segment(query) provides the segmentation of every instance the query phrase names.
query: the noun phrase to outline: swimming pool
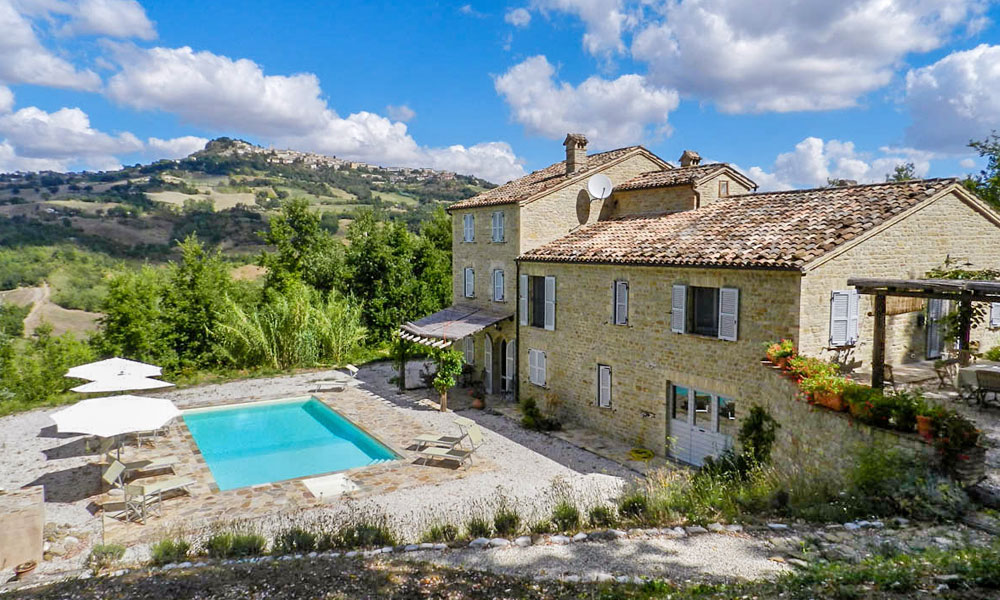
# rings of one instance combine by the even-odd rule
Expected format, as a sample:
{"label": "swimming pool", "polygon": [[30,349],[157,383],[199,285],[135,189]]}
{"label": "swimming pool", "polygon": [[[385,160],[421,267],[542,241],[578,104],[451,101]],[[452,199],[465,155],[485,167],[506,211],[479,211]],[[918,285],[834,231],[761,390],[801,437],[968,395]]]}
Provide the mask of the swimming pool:
{"label": "swimming pool", "polygon": [[365,432],[315,398],[298,398],[286,400],[241,405],[232,407],[185,410],[183,418],[220,489],[225,490],[313,475],[334,472],[396,459],[397,455]]}

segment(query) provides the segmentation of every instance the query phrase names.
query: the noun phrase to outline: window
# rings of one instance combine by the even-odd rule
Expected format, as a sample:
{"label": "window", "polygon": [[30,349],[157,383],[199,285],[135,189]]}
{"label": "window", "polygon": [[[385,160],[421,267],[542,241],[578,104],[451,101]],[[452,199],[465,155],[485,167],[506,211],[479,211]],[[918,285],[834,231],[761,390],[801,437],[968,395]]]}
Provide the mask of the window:
{"label": "window", "polygon": [[465,338],[464,343],[464,359],[465,363],[471,365],[475,364],[475,348],[474,337],[470,335]]}
{"label": "window", "polygon": [[738,435],[737,402],[732,399],[715,394],[678,385],[671,385],[671,395],[670,418],[696,427],[705,433],[719,433],[733,439]]}
{"label": "window", "polygon": [[615,281],[613,285],[613,323],[617,325],[628,325],[628,309],[629,287],[628,282],[624,281]]}
{"label": "window", "polygon": [[723,198],[728,197],[729,191],[728,180],[720,180],[718,183],[718,197]]}
{"label": "window", "polygon": [[611,408],[611,367],[607,365],[601,365],[599,364],[597,368],[597,406],[603,408]]}
{"label": "window", "polygon": [[535,385],[544,387],[546,383],[546,353],[539,350],[529,349],[529,382]]}
{"label": "window", "polygon": [[502,211],[497,211],[492,214],[492,242],[505,242],[505,213]]}
{"label": "window", "polygon": [[467,298],[473,298],[475,294],[474,291],[474,270],[470,267],[466,267],[464,270],[464,296]]}
{"label": "window", "polygon": [[721,397],[717,397],[718,407],[718,432],[731,437],[736,437],[738,433],[738,428],[736,418],[736,402],[732,399]]}
{"label": "window", "polygon": [[688,388],[682,386],[672,385],[673,399],[671,411],[671,418],[679,421],[688,422],[689,404],[689,392]]}
{"label": "window", "polygon": [[831,296],[830,329],[830,348],[836,348],[856,345],[859,337],[858,328],[858,313],[859,295],[856,289],[841,291],[832,291]]}
{"label": "window", "polygon": [[475,237],[474,226],[474,215],[470,214],[466,214],[463,218],[463,242],[474,242]]}
{"label": "window", "polygon": [[738,338],[739,290],[735,288],[723,288],[688,286],[679,284],[672,286],[671,311],[671,330],[676,333],[693,333],[735,342]]}
{"label": "window", "polygon": [[1000,302],[994,302],[990,304],[989,322],[989,326],[991,329],[1000,328]]}
{"label": "window", "polygon": [[504,271],[496,268],[493,272],[493,301],[500,302],[504,300]]}
{"label": "window", "polygon": [[547,276],[521,276],[527,280],[527,297],[520,300],[527,306],[528,312],[526,323],[534,327],[538,327],[554,331],[555,319],[556,290],[555,277]]}
{"label": "window", "polygon": [[712,395],[705,392],[694,390],[694,407],[693,424],[700,427],[708,429],[711,428],[712,414]]}

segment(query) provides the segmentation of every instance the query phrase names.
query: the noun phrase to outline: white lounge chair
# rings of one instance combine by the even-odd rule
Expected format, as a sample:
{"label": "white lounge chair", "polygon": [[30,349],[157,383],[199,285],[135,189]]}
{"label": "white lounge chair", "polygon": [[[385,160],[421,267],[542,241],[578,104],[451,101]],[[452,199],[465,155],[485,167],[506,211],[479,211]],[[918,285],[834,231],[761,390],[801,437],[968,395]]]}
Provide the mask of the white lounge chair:
{"label": "white lounge chair", "polygon": [[484,442],[484,438],[482,432],[478,426],[474,423],[468,427],[467,436],[472,446],[471,449],[466,449],[457,447],[445,448],[435,446],[427,447],[417,452],[426,464],[430,460],[455,460],[461,467],[467,460],[471,466],[473,460],[473,456],[476,451]]}
{"label": "white lounge chair", "polygon": [[464,429],[476,424],[473,420],[463,417],[457,417],[453,421],[460,428],[460,435],[436,434],[422,434],[415,437],[413,441],[417,446],[419,450],[431,446],[447,448],[453,448],[458,445],[469,436]]}
{"label": "white lounge chair", "polygon": [[[125,466],[124,477],[136,472],[143,471],[155,471],[174,467],[177,462],[176,458],[172,456],[166,456],[146,460],[128,461],[118,461]],[[106,458],[109,465],[117,460],[111,455],[107,453]]]}
{"label": "white lounge chair", "polygon": [[196,483],[194,479],[189,477],[175,477],[165,480],[143,484],[128,484],[124,486],[125,496],[125,515],[130,516],[135,515],[140,522],[144,522],[147,516],[154,512],[158,512],[161,507],[163,494],[168,492],[181,490],[190,495],[188,487]]}

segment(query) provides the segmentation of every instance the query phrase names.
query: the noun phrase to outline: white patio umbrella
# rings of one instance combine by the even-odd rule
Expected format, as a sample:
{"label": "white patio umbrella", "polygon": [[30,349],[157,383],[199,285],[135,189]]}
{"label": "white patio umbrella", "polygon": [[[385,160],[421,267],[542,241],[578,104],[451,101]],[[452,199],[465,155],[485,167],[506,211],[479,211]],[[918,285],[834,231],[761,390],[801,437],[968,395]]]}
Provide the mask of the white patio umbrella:
{"label": "white patio umbrella", "polygon": [[68,370],[66,377],[95,381],[117,376],[150,377],[159,377],[162,373],[162,369],[157,366],[121,358],[116,357],[74,367]]}
{"label": "white patio umbrella", "polygon": [[174,386],[174,384],[164,381],[143,377],[128,375],[120,375],[107,377],[71,388],[72,391],[82,393],[104,393],[124,391],[149,390]]}
{"label": "white patio umbrella", "polygon": [[57,431],[94,435],[107,438],[134,432],[155,430],[164,426],[171,420],[182,413],[169,399],[125,395],[87,399],[49,416],[57,424]]}

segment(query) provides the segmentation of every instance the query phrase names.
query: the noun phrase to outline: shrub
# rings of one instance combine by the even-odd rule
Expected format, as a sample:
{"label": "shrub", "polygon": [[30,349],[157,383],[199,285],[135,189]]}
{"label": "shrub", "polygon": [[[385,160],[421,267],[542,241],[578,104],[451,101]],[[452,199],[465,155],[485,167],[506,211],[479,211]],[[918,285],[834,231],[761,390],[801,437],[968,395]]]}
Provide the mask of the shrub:
{"label": "shrub", "polygon": [[618,510],[619,514],[626,518],[638,521],[644,521],[649,515],[649,499],[643,491],[635,490],[621,497],[618,502]]}
{"label": "shrub", "polygon": [[557,503],[553,510],[551,517],[551,521],[556,530],[561,531],[570,531],[576,529],[580,523],[580,510],[569,500],[564,498]]}
{"label": "shrub", "polygon": [[987,360],[996,362],[1000,362],[1000,344],[988,350],[983,354],[983,358]]}
{"label": "shrub", "polygon": [[187,558],[189,554],[191,546],[189,542],[181,539],[163,539],[152,546],[151,551],[151,562],[155,565],[184,562]]}
{"label": "shrub", "polygon": [[540,520],[530,524],[529,529],[530,533],[535,534],[542,534],[551,533],[553,529],[552,523],[547,520]]}
{"label": "shrub", "polygon": [[340,530],[337,535],[338,546],[348,548],[366,548],[396,545],[396,537],[388,526],[384,519],[375,519],[375,520],[348,525]]}
{"label": "shrub", "polygon": [[219,559],[228,557],[230,553],[232,546],[234,534],[227,532],[222,532],[211,535],[204,543],[203,550],[209,557]]}
{"label": "shrub", "polygon": [[588,512],[588,521],[591,526],[596,527],[609,527],[615,524],[615,514],[611,507],[604,505],[595,505]]}
{"label": "shrub", "polygon": [[229,557],[234,558],[239,558],[262,555],[265,549],[266,541],[262,535],[254,533],[237,533],[232,538]]}
{"label": "shrub", "polygon": [[501,506],[494,516],[494,521],[493,525],[496,532],[499,536],[510,536],[518,533],[521,523],[521,517],[515,510],[505,506]]}
{"label": "shrub", "polygon": [[492,533],[492,526],[488,520],[481,516],[473,516],[466,521],[465,529],[468,536],[474,538],[479,538],[490,537]]}
{"label": "shrub", "polygon": [[849,492],[856,497],[868,514],[896,514],[923,520],[954,520],[968,509],[969,499],[960,486],[949,479],[935,474],[924,461],[908,456],[893,448],[864,447],[858,451],[855,461],[855,466],[848,478]]}
{"label": "shrub", "polygon": [[312,552],[316,548],[318,536],[314,533],[299,527],[293,527],[278,534],[275,537],[272,549],[272,553],[277,554],[284,554],[305,553]]}
{"label": "shrub", "polygon": [[421,537],[420,541],[434,543],[451,542],[457,539],[459,534],[458,528],[454,525],[446,523],[432,525]]}
{"label": "shrub", "polygon": [[561,429],[561,425],[557,419],[543,415],[535,400],[531,398],[525,398],[520,401],[520,406],[522,413],[522,425],[527,429],[538,431],[556,431]]}
{"label": "shrub", "polygon": [[95,574],[110,568],[116,562],[124,556],[126,549],[124,546],[116,544],[99,544],[94,545],[88,558],[88,564]]}

